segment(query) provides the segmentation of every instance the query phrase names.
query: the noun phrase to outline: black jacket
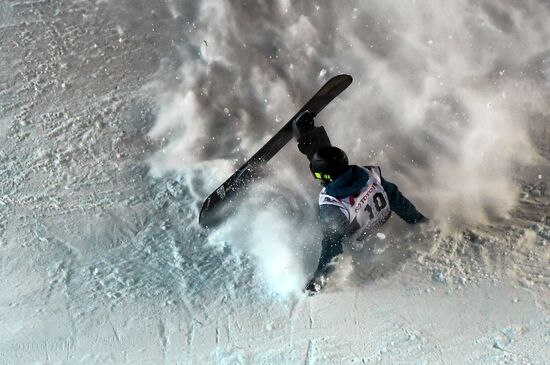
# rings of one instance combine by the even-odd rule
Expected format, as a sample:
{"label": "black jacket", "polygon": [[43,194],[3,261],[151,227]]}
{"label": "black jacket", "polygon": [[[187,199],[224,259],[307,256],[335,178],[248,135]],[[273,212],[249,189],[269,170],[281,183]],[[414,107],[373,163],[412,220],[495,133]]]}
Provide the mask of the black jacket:
{"label": "black jacket", "polygon": [[[351,224],[338,207],[330,205],[322,205],[319,213],[323,229],[322,249],[321,254],[316,272],[316,275],[323,274],[329,262],[335,257],[343,252],[342,243],[345,238],[353,233],[357,228]],[[401,193],[396,185],[382,178],[382,185],[389,199],[390,209],[409,224],[413,224],[428,221],[402,193]],[[299,150],[310,160],[316,150],[322,147],[331,145],[330,141],[323,127],[316,127],[297,136]],[[331,190],[330,194],[338,198],[344,198],[349,196],[350,187],[357,187],[357,192],[364,187],[365,181],[358,181],[362,174],[356,173],[358,166],[349,166],[352,171],[344,174],[326,187]],[[341,189],[341,196],[338,196]],[[338,190],[338,186],[343,188]]]}
{"label": "black jacket", "polygon": [[[319,213],[323,228],[322,251],[317,270],[320,274],[328,263],[336,256],[343,252],[342,245],[342,241],[348,236],[354,233],[357,228],[351,224],[339,208],[333,205],[321,205]],[[382,178],[382,186],[387,194],[390,206],[390,210],[396,214],[405,221],[410,224],[414,224],[426,221],[426,219],[405,196],[401,193],[396,185]],[[358,186],[357,193],[364,187],[366,181],[356,181],[362,178],[356,172],[359,166],[350,166],[351,172],[343,175],[326,187],[329,188],[333,185],[338,185],[343,187]],[[339,189],[346,190],[346,194],[338,194],[338,189],[333,188],[330,195],[340,198],[346,198],[349,194],[349,189]]]}

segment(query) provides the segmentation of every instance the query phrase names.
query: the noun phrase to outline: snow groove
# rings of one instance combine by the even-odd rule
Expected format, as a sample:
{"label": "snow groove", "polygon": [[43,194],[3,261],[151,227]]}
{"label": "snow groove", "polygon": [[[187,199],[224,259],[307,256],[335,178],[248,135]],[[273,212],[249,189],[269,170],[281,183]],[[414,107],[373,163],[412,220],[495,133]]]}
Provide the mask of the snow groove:
{"label": "snow groove", "polygon": [[309,340],[307,344],[307,346],[303,364],[306,365],[312,365],[312,356],[313,348],[312,350],[313,343],[312,345],[312,340]]}

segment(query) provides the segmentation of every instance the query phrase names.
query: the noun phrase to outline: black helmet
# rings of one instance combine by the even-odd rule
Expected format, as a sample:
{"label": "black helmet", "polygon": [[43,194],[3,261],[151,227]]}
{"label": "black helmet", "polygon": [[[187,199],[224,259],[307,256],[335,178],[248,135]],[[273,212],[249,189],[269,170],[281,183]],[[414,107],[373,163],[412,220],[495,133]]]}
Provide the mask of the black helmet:
{"label": "black helmet", "polygon": [[344,151],[336,147],[331,146],[327,146],[321,148],[315,152],[310,162],[310,169],[315,178],[325,183],[327,183],[334,180],[344,173],[348,169],[349,165],[347,156]]}

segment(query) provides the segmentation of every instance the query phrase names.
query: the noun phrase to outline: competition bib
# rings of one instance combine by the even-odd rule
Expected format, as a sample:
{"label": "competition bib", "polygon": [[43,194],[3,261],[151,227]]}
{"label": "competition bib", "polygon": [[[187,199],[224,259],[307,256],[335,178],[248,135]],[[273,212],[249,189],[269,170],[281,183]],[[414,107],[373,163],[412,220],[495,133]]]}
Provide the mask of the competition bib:
{"label": "competition bib", "polygon": [[348,219],[350,223],[354,228],[354,232],[352,239],[359,241],[363,240],[369,234],[384,224],[390,216],[391,212],[387,195],[381,184],[381,176],[379,167],[367,167],[363,169],[368,173],[369,178],[366,184],[360,191],[356,197],[352,196],[340,199],[338,199],[326,194],[326,188],[320,192],[319,205],[332,205],[337,206]]}

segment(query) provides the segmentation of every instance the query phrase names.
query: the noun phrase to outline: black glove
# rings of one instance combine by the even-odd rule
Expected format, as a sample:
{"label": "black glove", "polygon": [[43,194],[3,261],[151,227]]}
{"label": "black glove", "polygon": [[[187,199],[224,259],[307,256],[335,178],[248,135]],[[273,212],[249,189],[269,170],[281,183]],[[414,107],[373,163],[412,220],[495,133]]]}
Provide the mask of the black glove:
{"label": "black glove", "polygon": [[314,117],[310,111],[306,110],[297,117],[293,123],[293,132],[296,138],[298,138],[306,134],[314,129]]}
{"label": "black glove", "polygon": [[325,285],[328,281],[328,275],[335,270],[334,266],[330,264],[325,267],[321,270],[316,271],[313,277],[306,285],[304,291],[309,295],[313,295],[319,292]]}
{"label": "black glove", "polygon": [[322,287],[322,277],[320,277],[314,276],[307,284],[304,291],[309,295],[313,295],[320,291]]}

